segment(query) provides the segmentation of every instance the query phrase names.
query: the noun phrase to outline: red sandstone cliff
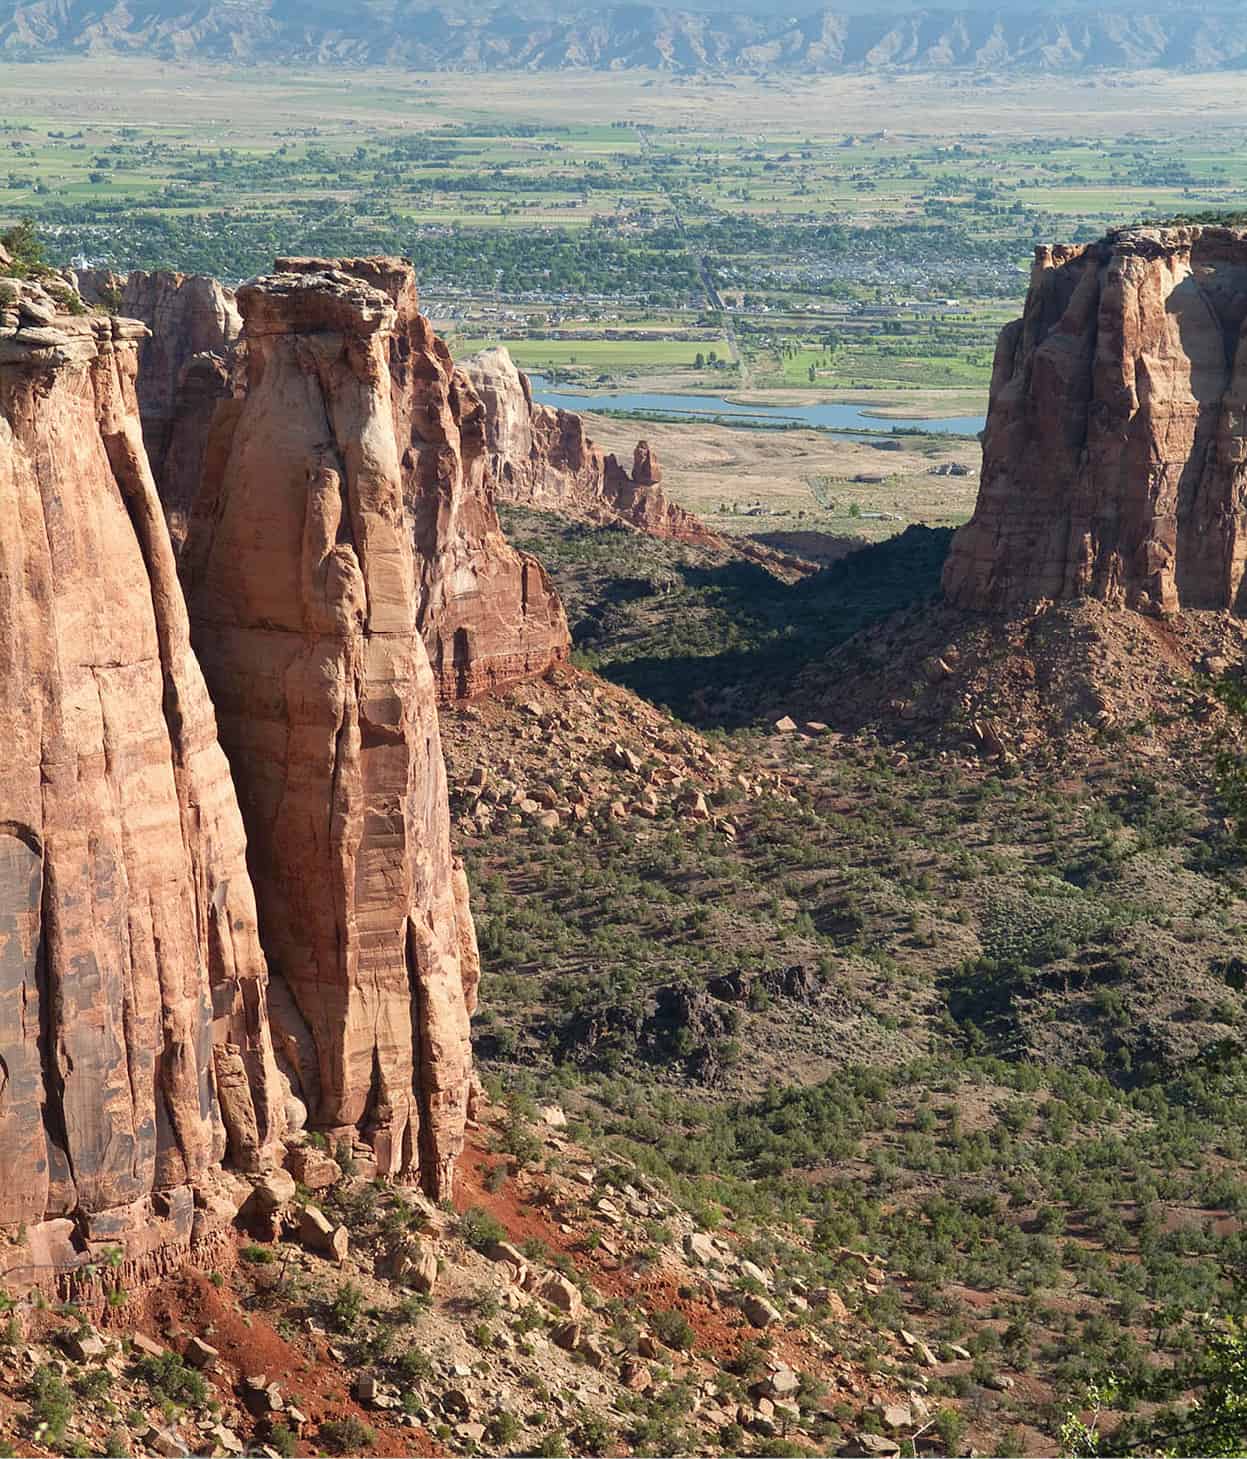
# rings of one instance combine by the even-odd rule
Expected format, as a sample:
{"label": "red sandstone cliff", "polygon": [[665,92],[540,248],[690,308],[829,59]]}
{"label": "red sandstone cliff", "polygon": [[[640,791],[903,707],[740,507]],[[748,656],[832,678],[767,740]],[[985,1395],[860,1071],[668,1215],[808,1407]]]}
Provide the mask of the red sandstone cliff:
{"label": "red sandstone cliff", "polygon": [[136,270],[123,277],[106,270],[79,270],[76,276],[82,296],[90,303],[144,322],[150,332],[140,345],[137,389],[146,449],[175,542],[180,549],[199,478],[205,441],[217,401],[227,393],[226,362],[242,328],[233,292],[212,277],[174,272]]}
{"label": "red sandstone cliff", "polygon": [[1212,608],[1244,612],[1244,567],[1247,562],[1247,343],[1247,233],[1219,227],[1125,230],[1093,245],[1039,249],[1023,318],[1003,331],[995,359],[980,496],[972,521],[958,533],[943,577],[946,596],[960,607],[996,611],[1034,600],[1091,596],[1146,611]]}
{"label": "red sandstone cliff", "polygon": [[566,657],[571,642],[561,601],[538,560],[508,545],[498,522],[487,460],[484,411],[467,376],[453,365],[448,349],[419,310],[414,269],[404,260],[389,258],[330,259],[277,259],[278,271],[301,273],[341,272],[377,287],[391,299],[398,317],[387,341],[392,405],[405,505],[412,533],[417,618],[442,699],[468,697],[542,671]]}
{"label": "red sandstone cliff", "polygon": [[[314,1126],[337,1135],[358,1132],[374,1146],[382,1173],[416,1171],[433,1194],[446,1194],[463,1135],[470,1066],[468,1023],[477,972],[465,877],[452,860],[434,677],[419,629],[421,584],[405,496],[419,457],[413,431],[397,432],[395,364],[439,390],[441,361],[419,350],[388,265],[365,270],[282,272],[242,288],[246,390],[219,412],[181,563],[194,634],[215,703],[248,830],[265,946],[274,973],[271,1013],[279,1053],[294,1068]],[[451,475],[452,443],[435,441],[429,449]],[[448,423],[425,409],[422,442]]]}
{"label": "red sandstone cliff", "polygon": [[631,472],[593,443],[579,414],[534,403],[529,378],[518,370],[505,348],[491,348],[464,362],[462,367],[484,405],[485,437],[499,498],[520,505],[605,524],[622,523],[659,537],[705,546],[724,547],[725,542],[694,515],[670,502],[660,488],[661,471],[646,441],[636,444]]}
{"label": "red sandstone cliff", "polygon": [[285,1125],[285,1089],[276,1069],[265,1006],[266,976],[238,806],[189,634],[172,551],[142,443],[134,382],[142,325],[120,318],[60,315],[39,286],[6,281],[0,320],[0,648],[4,751],[0,787],[0,1227],[26,1227],[26,1255],[36,1271],[71,1264],[101,1244],[120,1244],[140,1269],[162,1249],[183,1248],[234,1211],[213,1195],[222,1159],[251,1170],[269,1158]]}
{"label": "red sandstone cliff", "polygon": [[[316,273],[338,269],[383,290],[395,306],[398,319],[388,338],[393,413],[399,442],[404,501],[412,532],[417,617],[442,699],[471,696],[542,671],[565,658],[571,643],[562,604],[538,560],[509,546],[499,528],[484,441],[484,412],[470,384],[420,311],[414,271],[403,259],[379,258],[341,259],[281,258],[274,265],[279,272]],[[218,411],[230,412],[229,397],[247,389],[239,342],[241,326],[233,293],[211,279],[165,272],[122,277],[86,270],[78,276],[88,295],[146,322],[153,333],[140,352],[139,395],[146,439],[175,546],[180,550],[204,473],[208,444]]]}

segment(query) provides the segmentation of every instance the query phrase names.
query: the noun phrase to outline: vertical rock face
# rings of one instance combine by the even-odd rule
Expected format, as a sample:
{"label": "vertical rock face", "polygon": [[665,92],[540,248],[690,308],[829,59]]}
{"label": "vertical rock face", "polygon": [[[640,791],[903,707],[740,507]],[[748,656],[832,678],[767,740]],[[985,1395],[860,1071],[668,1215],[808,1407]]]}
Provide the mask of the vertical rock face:
{"label": "vertical rock face", "polygon": [[1213,608],[1243,612],[1247,533],[1247,233],[1218,227],[1127,230],[1093,245],[1039,249],[1023,319],[1006,327],[997,348],[979,499],[972,521],[957,534],[944,576],[945,593],[959,607],[994,611],[1033,600],[1093,596],[1144,611]]}
{"label": "vertical rock face", "polygon": [[475,990],[475,949],[462,870],[453,864],[433,674],[419,629],[421,572],[414,560],[410,514],[405,503],[413,438],[396,434],[394,361],[408,349],[401,281],[383,260],[351,273],[298,266],[244,286],[238,298],[245,323],[246,392],[218,414],[182,563],[193,628],[242,802],[273,985],[270,1007],[278,1053],[295,1071],[314,1126],[338,1136],[358,1132],[374,1147],[382,1172],[418,1171],[431,1193],[446,1193],[461,1144],[470,1072],[468,1017]]}
{"label": "vertical rock face", "polygon": [[661,490],[661,470],[647,442],[637,443],[631,472],[593,443],[579,414],[534,403],[529,378],[518,370],[506,349],[497,346],[465,361],[462,367],[484,406],[484,435],[499,498],[523,506],[603,523],[624,523],[657,537],[705,545],[722,545],[721,538],[706,528],[696,516],[670,502]]}
{"label": "vertical rock face", "polygon": [[[445,345],[419,310],[414,271],[406,261],[383,257],[339,260],[283,258],[275,266],[282,273],[347,272],[387,294],[396,310],[396,325],[388,336],[394,411],[406,507],[412,525],[418,618],[441,697],[449,700],[473,695],[546,669],[565,658],[571,644],[562,604],[539,562],[508,545],[498,524],[483,437],[483,412],[466,377],[454,367]],[[217,412],[231,410],[241,322],[233,293],[209,277],[137,271],[124,278],[100,271],[83,271],[77,276],[86,295],[147,323],[153,334],[142,346],[138,384],[145,436],[175,547],[180,552],[204,473],[208,446]]]}
{"label": "vertical rock face", "polygon": [[137,388],[145,445],[176,546],[180,548],[199,479],[204,445],[216,402],[228,392],[225,364],[242,326],[232,291],[211,277],[167,271],[136,270],[123,277],[104,270],[80,270],[76,276],[84,299],[145,323],[150,332],[141,345]]}
{"label": "vertical rock face", "polygon": [[5,687],[0,774],[0,1227],[25,1224],[34,1267],[72,1263],[95,1243],[119,1243],[136,1260],[205,1233],[218,1162],[255,1168],[267,1159],[284,1127],[284,1101],[265,1012],[266,975],[239,811],[189,632],[171,548],[143,446],[134,384],[141,325],[117,318],[60,315],[36,286],[6,281],[10,301],[0,313],[0,678]]}
{"label": "vertical rock face", "polygon": [[562,605],[540,562],[508,545],[498,523],[484,440],[484,411],[466,375],[455,368],[446,346],[420,311],[414,271],[407,261],[385,257],[353,259],[277,259],[279,272],[317,273],[336,269],[380,289],[393,303],[397,319],[388,339],[391,397],[405,505],[411,524],[418,624],[424,638],[441,698],[466,698],[546,669],[566,657],[571,642]]}

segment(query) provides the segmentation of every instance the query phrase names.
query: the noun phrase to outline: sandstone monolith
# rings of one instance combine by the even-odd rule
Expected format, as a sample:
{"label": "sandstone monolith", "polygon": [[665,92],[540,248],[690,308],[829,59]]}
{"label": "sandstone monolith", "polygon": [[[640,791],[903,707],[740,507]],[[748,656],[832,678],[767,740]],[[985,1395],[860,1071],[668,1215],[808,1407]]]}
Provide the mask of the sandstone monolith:
{"label": "sandstone monolith", "polygon": [[1005,327],[996,352],[979,497],[973,519],[957,534],[944,576],[945,593],[955,605],[976,610],[1006,610],[1029,602],[1090,596],[1146,612],[1244,608],[1244,566],[1247,561],[1247,478],[1247,232],[1220,226],[1125,229],[1093,244],[1038,249],[1023,318]]}
{"label": "sandstone monolith", "polygon": [[336,259],[278,258],[278,272],[317,273],[335,269],[381,290],[392,301],[397,319],[387,338],[391,399],[405,503],[412,538],[417,619],[442,699],[470,697],[541,672],[568,656],[570,641],[566,617],[557,594],[539,561],[507,543],[498,521],[485,441],[485,413],[466,374],[455,367],[446,345],[420,310],[414,270],[407,260],[385,257]]}
{"label": "sandstone monolith", "polygon": [[83,269],[76,272],[79,289],[88,302],[145,323],[149,332],[140,344],[137,389],[145,445],[176,548],[180,548],[199,479],[207,430],[217,401],[228,394],[227,363],[242,327],[233,292],[213,277],[166,270],[134,270],[123,276],[104,269]]}
{"label": "sandstone monolith", "polygon": [[462,1140],[470,1076],[468,1020],[477,968],[464,877],[451,856],[446,782],[438,729],[436,684],[420,632],[418,572],[404,490],[410,441],[397,436],[392,361],[405,350],[400,310],[384,276],[309,267],[257,279],[239,290],[246,378],[242,395],[217,417],[181,563],[195,639],[214,698],[248,831],[263,934],[273,976],[270,1009],[278,1055],[291,1069],[313,1126],[335,1139],[366,1139],[383,1174],[418,1173],[432,1195],[446,1195]]}

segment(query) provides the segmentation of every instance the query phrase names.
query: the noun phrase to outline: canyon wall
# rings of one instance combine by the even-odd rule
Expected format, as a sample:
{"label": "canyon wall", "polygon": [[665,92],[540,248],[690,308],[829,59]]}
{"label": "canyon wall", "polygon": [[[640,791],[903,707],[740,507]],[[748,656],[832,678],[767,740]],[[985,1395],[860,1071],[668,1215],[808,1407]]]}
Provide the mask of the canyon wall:
{"label": "canyon wall", "polygon": [[232,291],[212,277],[167,271],[134,270],[125,276],[97,268],[76,271],[77,286],[88,303],[145,323],[149,332],[140,345],[137,390],[146,449],[175,544],[180,549],[198,483],[207,433],[218,400],[228,394],[228,360],[242,326]]}
{"label": "canyon wall", "polygon": [[[404,504],[410,520],[417,617],[442,700],[470,697],[550,668],[568,654],[571,642],[561,602],[538,560],[509,546],[499,528],[484,440],[484,413],[470,383],[420,310],[414,270],[406,261],[392,258],[325,259],[280,258],[274,268],[283,273],[346,272],[389,295],[397,321],[387,337],[394,420],[398,438]],[[181,550],[206,468],[206,458],[217,412],[231,413],[231,398],[248,389],[240,321],[233,293],[212,279],[171,273],[134,273],[125,278],[99,271],[80,271],[78,279],[88,297],[146,322],[152,334],[142,345],[138,386],[145,436],[175,547]]]}
{"label": "canyon wall", "polygon": [[251,1171],[271,1160],[285,1125],[287,1089],[276,1067],[266,1011],[266,973],[239,809],[189,632],[170,544],[143,446],[134,382],[142,324],[103,316],[62,314],[38,285],[4,279],[0,309],[0,657],[4,758],[0,778],[0,1226],[26,1232],[9,1270],[17,1282],[80,1263],[105,1246],[120,1245],[136,1268],[207,1233],[238,1208],[220,1193],[222,1160]]}
{"label": "canyon wall", "polygon": [[571,642],[560,598],[538,560],[508,545],[498,522],[486,448],[484,410],[466,374],[454,366],[447,347],[420,311],[414,269],[405,259],[383,258],[333,259],[281,258],[275,263],[278,271],[301,273],[341,272],[382,290],[392,301],[397,317],[387,342],[391,400],[405,507],[411,527],[417,615],[441,698],[450,700],[472,696],[543,671],[566,657]]}
{"label": "canyon wall", "polygon": [[422,568],[416,561],[407,496],[417,481],[422,447],[451,474],[453,416],[422,405],[415,430],[396,403],[395,369],[407,369],[439,399],[449,373],[435,352],[418,350],[406,293],[410,273],[379,259],[346,271],[303,262],[240,289],[246,387],[218,411],[181,563],[196,644],[212,691],[246,822],[265,946],[274,975],[270,1009],[278,1055],[294,1070],[313,1125],[335,1137],[360,1135],[373,1147],[381,1173],[417,1172],[431,1194],[447,1195],[463,1133],[470,1069],[468,1024],[478,974],[465,877],[451,857],[446,783],[438,730],[435,680],[420,632]]}
{"label": "canyon wall", "polygon": [[580,414],[535,403],[528,377],[518,370],[506,348],[494,347],[463,362],[462,368],[483,404],[485,439],[499,499],[530,508],[606,525],[629,525],[651,535],[692,544],[722,547],[724,542],[694,515],[670,502],[660,488],[661,470],[646,441],[638,442],[630,471],[592,442]]}
{"label": "canyon wall", "polygon": [[1003,330],[995,358],[980,491],[974,517],[956,536],[944,577],[945,594],[955,605],[976,610],[1001,610],[1037,600],[1091,596],[1147,612],[1171,613],[1186,608],[1244,610],[1244,569],[1247,553],[1247,233],[1225,227],[1190,227],[1122,230],[1095,244],[1038,249],[1023,318]]}

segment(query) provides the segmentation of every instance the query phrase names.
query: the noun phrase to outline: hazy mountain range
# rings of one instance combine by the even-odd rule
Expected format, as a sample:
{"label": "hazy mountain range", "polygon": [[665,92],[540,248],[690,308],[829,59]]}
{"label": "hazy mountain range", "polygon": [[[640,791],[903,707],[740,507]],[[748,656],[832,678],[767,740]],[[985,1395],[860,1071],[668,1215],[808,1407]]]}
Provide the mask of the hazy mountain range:
{"label": "hazy mountain range", "polygon": [[667,9],[641,3],[571,11],[528,0],[490,8],[433,8],[411,0],[166,0],[0,0],[0,56],[33,60],[65,53],[112,52],[183,60],[352,65],[398,64],[417,69],[529,69],[654,67],[687,74],[705,70],[825,72],[897,68],[1039,69],[1065,72],[1099,68],[1228,69],[1247,65],[1247,8],[1173,4],[1171,0],[1149,0],[1146,9],[1109,10],[1091,5],[1040,6],[1005,0],[979,8],[921,9],[884,2],[861,14],[844,5],[806,10],[777,0],[753,0],[756,10]]}

